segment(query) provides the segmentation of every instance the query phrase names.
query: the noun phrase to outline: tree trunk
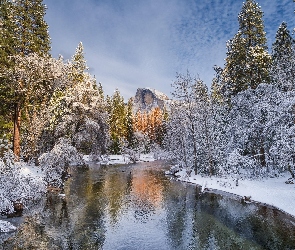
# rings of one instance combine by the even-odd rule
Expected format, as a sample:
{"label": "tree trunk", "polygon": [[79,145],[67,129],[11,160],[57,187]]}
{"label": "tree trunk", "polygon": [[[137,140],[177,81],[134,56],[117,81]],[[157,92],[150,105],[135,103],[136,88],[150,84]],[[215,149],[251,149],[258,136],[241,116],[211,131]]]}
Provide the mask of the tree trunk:
{"label": "tree trunk", "polygon": [[290,173],[293,179],[295,179],[295,175],[291,168],[290,164],[288,164],[288,170]]}
{"label": "tree trunk", "polygon": [[264,167],[266,166],[265,151],[263,146],[261,146],[260,151],[259,157],[260,159],[261,166]]}
{"label": "tree trunk", "polygon": [[208,152],[207,151],[208,155],[209,172],[210,178],[213,174],[213,161],[211,152],[212,148],[211,150],[211,145],[210,143],[211,141],[209,137],[209,130],[207,122],[207,117],[206,115],[204,122],[205,126],[205,130],[206,144]]}
{"label": "tree trunk", "polygon": [[13,151],[15,156],[15,160],[18,161],[19,161],[20,155],[20,135],[21,121],[21,117],[20,104],[18,103],[15,104],[14,117],[14,125],[13,142]]}

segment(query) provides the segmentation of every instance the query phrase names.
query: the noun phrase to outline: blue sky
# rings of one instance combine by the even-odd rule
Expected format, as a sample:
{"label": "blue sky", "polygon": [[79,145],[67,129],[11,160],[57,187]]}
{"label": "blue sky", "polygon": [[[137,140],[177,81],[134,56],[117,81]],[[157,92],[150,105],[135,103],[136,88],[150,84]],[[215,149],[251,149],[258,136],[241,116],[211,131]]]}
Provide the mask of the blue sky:
{"label": "blue sky", "polygon": [[[91,74],[96,76],[97,82],[101,82],[106,94],[111,95],[117,87],[126,99],[135,95],[136,89],[142,87],[154,88],[165,93],[169,96],[171,91],[171,83],[175,80],[176,72],[185,73],[188,69],[192,75],[197,75],[210,87],[214,73],[213,65],[223,66],[226,55],[226,41],[232,38],[238,29],[237,16],[241,9],[243,1],[237,0],[103,0],[43,0],[48,9],[45,19],[49,26],[49,31],[52,41],[52,54],[55,58],[60,54],[67,59],[72,57],[79,42],[82,41],[85,49],[85,56]],[[269,50],[274,40],[275,34],[282,21],[286,21],[291,31],[295,26],[295,15],[293,11],[295,5],[292,0],[262,0],[257,1],[264,13],[265,30],[267,34]]]}

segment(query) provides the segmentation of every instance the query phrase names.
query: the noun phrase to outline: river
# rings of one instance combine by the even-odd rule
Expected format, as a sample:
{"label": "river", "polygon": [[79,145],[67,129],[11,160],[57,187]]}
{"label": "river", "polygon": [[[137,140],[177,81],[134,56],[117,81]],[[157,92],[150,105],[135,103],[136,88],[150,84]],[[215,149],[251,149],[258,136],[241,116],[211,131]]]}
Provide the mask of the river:
{"label": "river", "polygon": [[207,192],[202,194],[197,186],[172,180],[163,174],[164,162],[150,162],[119,166],[107,166],[91,165],[90,169],[77,169],[72,171],[72,177],[65,184],[65,197],[54,194],[48,194],[41,203],[28,211],[24,215],[19,221],[20,225],[19,230],[13,234],[1,245],[2,249],[91,249],[130,250],[201,249],[295,249],[295,219],[271,207],[255,203],[243,203],[239,197],[222,193]]}

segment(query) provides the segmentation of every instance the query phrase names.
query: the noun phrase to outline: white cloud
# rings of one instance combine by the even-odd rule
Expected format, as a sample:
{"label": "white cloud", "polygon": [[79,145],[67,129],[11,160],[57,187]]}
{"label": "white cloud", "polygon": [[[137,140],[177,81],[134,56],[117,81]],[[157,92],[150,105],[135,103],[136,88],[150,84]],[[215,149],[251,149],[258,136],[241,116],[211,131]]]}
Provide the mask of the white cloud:
{"label": "white cloud", "polygon": [[[96,75],[97,81],[101,81],[107,94],[112,94],[116,87],[127,98],[134,95],[138,87],[144,87],[148,86],[169,94],[171,82],[175,79],[176,72],[185,72],[188,68],[192,74],[198,74],[210,86],[214,72],[213,65],[223,66],[226,50],[225,45],[227,40],[233,37],[238,28],[237,16],[242,6],[242,1],[228,0],[203,1],[199,0],[164,0],[160,1],[152,0],[139,1],[135,0],[114,1],[102,0],[89,0],[85,1],[75,0],[44,0],[48,8],[46,19],[50,27],[50,34],[52,38],[53,55],[63,54],[68,59],[74,52],[80,40],[84,43],[86,58],[92,74]],[[286,0],[276,0],[272,1],[262,0],[260,4],[265,14],[266,29],[273,40],[277,28],[283,17],[287,19],[290,29],[295,26],[288,21],[294,19],[292,1]]]}

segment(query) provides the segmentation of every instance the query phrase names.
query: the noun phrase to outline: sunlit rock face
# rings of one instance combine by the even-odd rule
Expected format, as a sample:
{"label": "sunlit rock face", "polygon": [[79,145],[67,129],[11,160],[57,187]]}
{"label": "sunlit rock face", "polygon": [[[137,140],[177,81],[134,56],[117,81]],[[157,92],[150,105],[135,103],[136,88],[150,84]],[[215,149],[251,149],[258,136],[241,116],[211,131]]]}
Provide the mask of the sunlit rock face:
{"label": "sunlit rock face", "polygon": [[146,88],[138,88],[133,102],[133,112],[135,113],[138,111],[144,112],[144,111],[148,112],[157,107],[158,107],[162,110],[167,109],[169,101],[170,101],[168,97],[164,94],[154,89]]}

